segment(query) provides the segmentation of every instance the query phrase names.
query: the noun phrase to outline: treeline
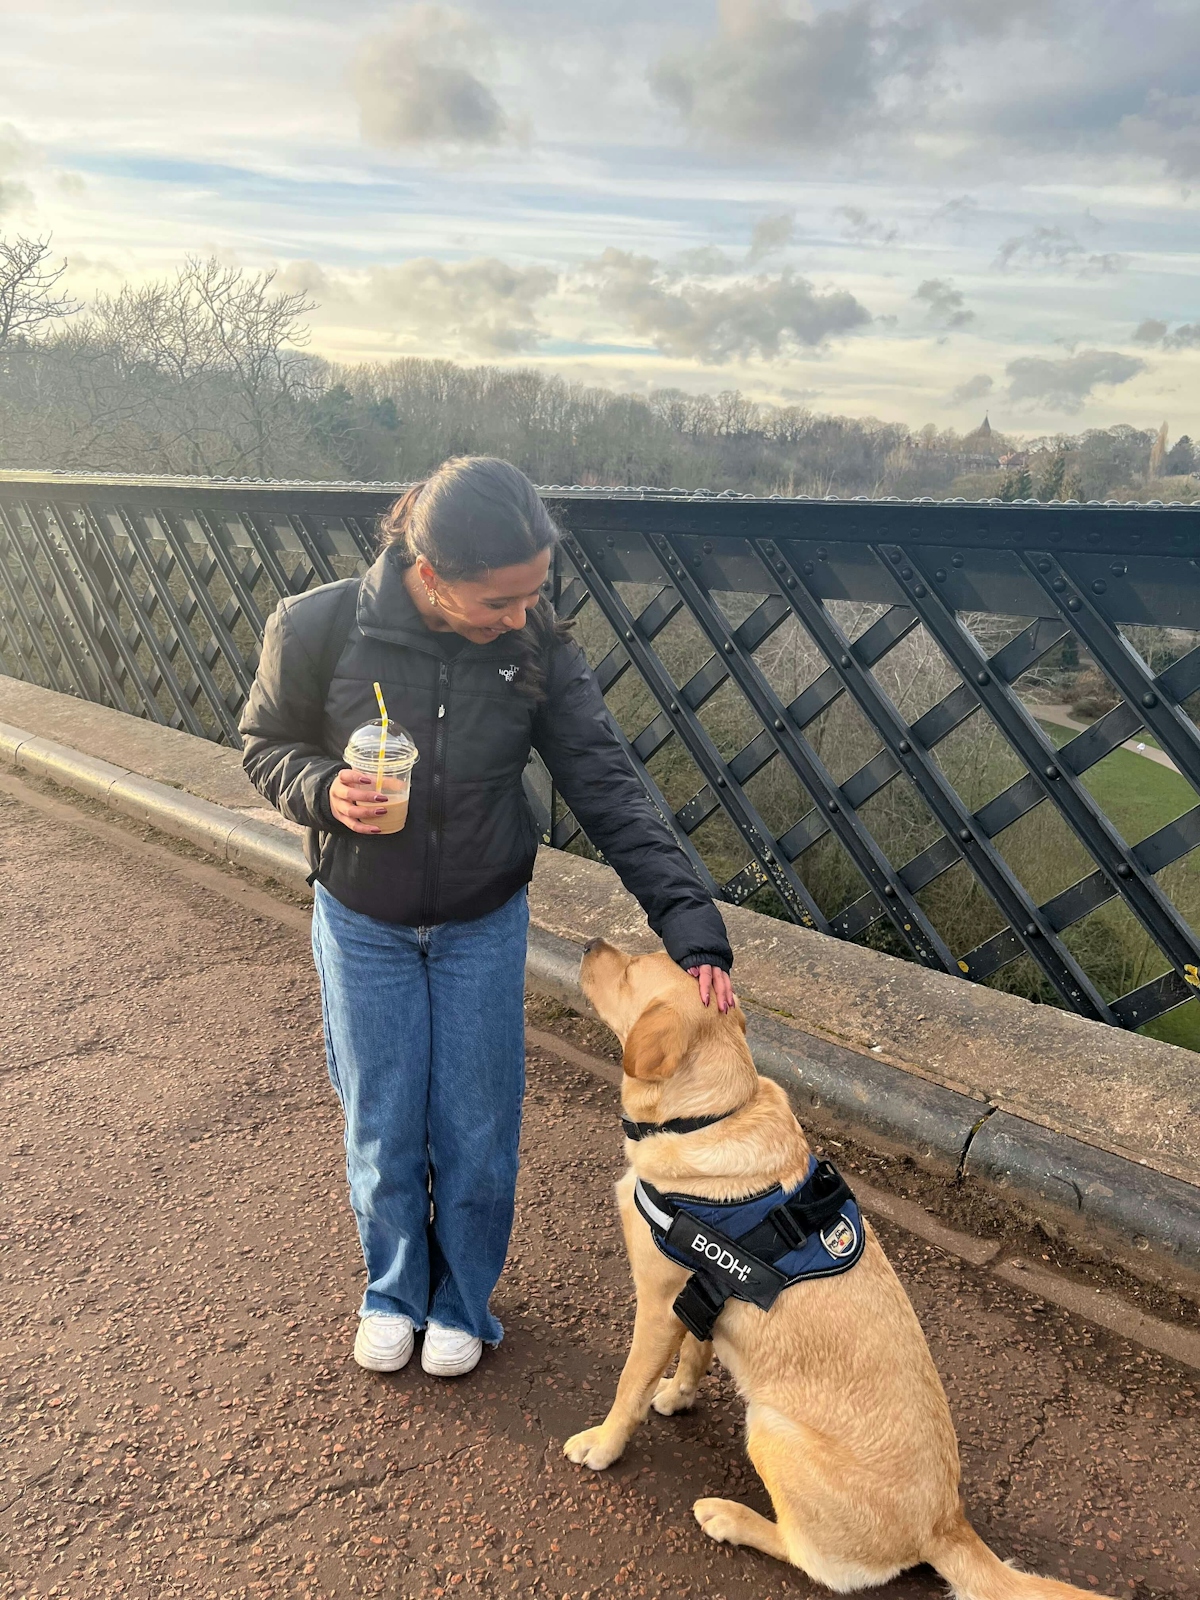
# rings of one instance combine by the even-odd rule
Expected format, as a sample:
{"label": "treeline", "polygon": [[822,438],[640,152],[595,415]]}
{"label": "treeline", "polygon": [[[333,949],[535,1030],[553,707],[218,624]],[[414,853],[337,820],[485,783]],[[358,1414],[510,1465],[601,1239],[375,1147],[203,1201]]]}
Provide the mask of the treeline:
{"label": "treeline", "polygon": [[46,240],[0,241],[0,466],[21,469],[391,481],[418,478],[450,454],[475,452],[505,455],[541,483],[626,484],[784,494],[951,495],[1059,498],[1148,497],[1163,473],[1178,472],[1164,498],[1193,498],[1191,444],[1125,426],[1038,441],[1022,449],[1014,439],[815,414],[801,407],[760,404],[735,391],[696,395],[672,389],[631,396],[537,371],[414,359],[349,367],[333,365],[305,352],[310,299],[277,291],[271,274],[253,274],[212,261],[191,260],[171,278],[99,297],[85,310],[66,298]]}

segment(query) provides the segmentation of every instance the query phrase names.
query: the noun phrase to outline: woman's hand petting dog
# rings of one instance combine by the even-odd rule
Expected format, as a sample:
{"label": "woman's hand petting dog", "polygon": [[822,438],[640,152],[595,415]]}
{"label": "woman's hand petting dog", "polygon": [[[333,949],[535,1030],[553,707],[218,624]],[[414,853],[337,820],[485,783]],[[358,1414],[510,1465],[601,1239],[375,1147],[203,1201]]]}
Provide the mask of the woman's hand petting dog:
{"label": "woman's hand petting dog", "polygon": [[736,1004],[736,997],[733,991],[730,975],[721,968],[715,968],[709,965],[685,969],[699,982],[701,1002],[707,1007],[712,997],[716,998],[719,1012],[723,1015]]}

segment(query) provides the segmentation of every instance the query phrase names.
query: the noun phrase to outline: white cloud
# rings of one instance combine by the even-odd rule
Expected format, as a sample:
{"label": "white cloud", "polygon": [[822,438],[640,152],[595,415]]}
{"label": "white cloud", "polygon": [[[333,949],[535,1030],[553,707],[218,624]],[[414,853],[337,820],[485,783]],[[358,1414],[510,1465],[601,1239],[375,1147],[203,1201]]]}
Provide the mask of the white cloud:
{"label": "white cloud", "polygon": [[786,352],[816,348],[871,321],[869,312],[846,290],[817,290],[808,280],[785,269],[777,275],[735,280],[716,287],[684,280],[652,258],[611,247],[585,268],[585,277],[595,285],[600,305],[618,324],[650,342],[663,353],[713,363],[756,356],[770,362]]}
{"label": "white cloud", "polygon": [[1157,346],[1166,350],[1180,350],[1200,348],[1200,323],[1181,324],[1172,330],[1166,322],[1155,319],[1147,319],[1138,326],[1133,335],[1134,342],[1144,345]]}
{"label": "white cloud", "polygon": [[983,398],[991,394],[994,388],[994,381],[989,375],[981,373],[973,376],[957,386],[948,397],[947,403],[954,406],[964,404],[970,401]]}
{"label": "white cloud", "polygon": [[423,256],[392,266],[377,266],[360,273],[330,272],[312,261],[291,263],[280,276],[281,288],[310,294],[328,316],[347,313],[352,321],[374,322],[423,350],[444,350],[483,355],[510,355],[534,348],[543,334],[538,315],[540,305],[557,285],[557,273],[542,266],[518,266],[491,256],[450,263]]}
{"label": "white cloud", "polygon": [[1116,252],[1092,252],[1081,244],[1073,231],[1057,224],[1040,224],[1023,234],[1010,237],[1003,242],[997,254],[996,264],[1002,271],[1012,268],[1070,270],[1081,276],[1113,274],[1122,270],[1129,264],[1127,258]]}
{"label": "white cloud", "polygon": [[459,11],[441,5],[412,5],[389,31],[371,36],[363,44],[352,67],[350,81],[359,109],[364,140],[379,146],[395,148],[435,144],[473,146],[498,144],[511,135],[510,121],[490,87],[479,76],[479,66],[489,58],[488,41],[478,23]]}
{"label": "white cloud", "polygon": [[932,278],[921,282],[913,297],[926,305],[926,319],[935,326],[947,330],[957,330],[974,320],[975,313],[965,308],[964,294],[947,279]]}
{"label": "white cloud", "polygon": [[765,258],[783,250],[794,241],[796,225],[795,212],[791,210],[761,217],[754,227],[746,257],[746,265],[753,265]]}
{"label": "white cloud", "polygon": [[1097,385],[1115,386],[1127,382],[1146,370],[1146,362],[1116,351],[1082,350],[1061,360],[1034,357],[1020,358],[1009,363],[1006,370],[1009,381],[1007,393],[1009,399],[1016,403],[1033,402],[1048,410],[1071,414],[1079,412]]}

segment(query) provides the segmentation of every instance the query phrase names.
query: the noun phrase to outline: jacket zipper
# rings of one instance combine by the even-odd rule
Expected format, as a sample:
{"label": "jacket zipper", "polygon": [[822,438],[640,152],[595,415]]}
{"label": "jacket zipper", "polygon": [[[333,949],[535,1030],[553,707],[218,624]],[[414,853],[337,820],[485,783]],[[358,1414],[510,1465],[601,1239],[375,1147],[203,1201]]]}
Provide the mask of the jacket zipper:
{"label": "jacket zipper", "polygon": [[446,715],[450,670],[449,665],[443,659],[439,663],[437,687],[435,693],[435,737],[425,878],[425,903],[422,914],[422,926],[432,927],[437,907],[437,881],[440,862],[440,833],[443,810],[445,753],[447,736],[446,729]]}

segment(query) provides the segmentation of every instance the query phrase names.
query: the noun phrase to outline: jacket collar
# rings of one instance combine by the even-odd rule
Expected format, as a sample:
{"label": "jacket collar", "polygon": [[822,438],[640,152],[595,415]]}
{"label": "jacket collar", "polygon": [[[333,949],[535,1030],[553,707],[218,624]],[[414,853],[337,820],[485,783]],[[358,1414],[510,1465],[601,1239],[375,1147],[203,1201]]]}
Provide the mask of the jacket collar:
{"label": "jacket collar", "polygon": [[[404,581],[405,569],[394,550],[384,551],[366,572],[360,586],[356,616],[357,626],[368,636],[437,656],[442,656],[441,641],[443,637],[428,628],[415,607]],[[506,658],[512,654],[512,641],[504,635],[492,643],[480,645],[465,640],[462,647],[489,658]]]}

